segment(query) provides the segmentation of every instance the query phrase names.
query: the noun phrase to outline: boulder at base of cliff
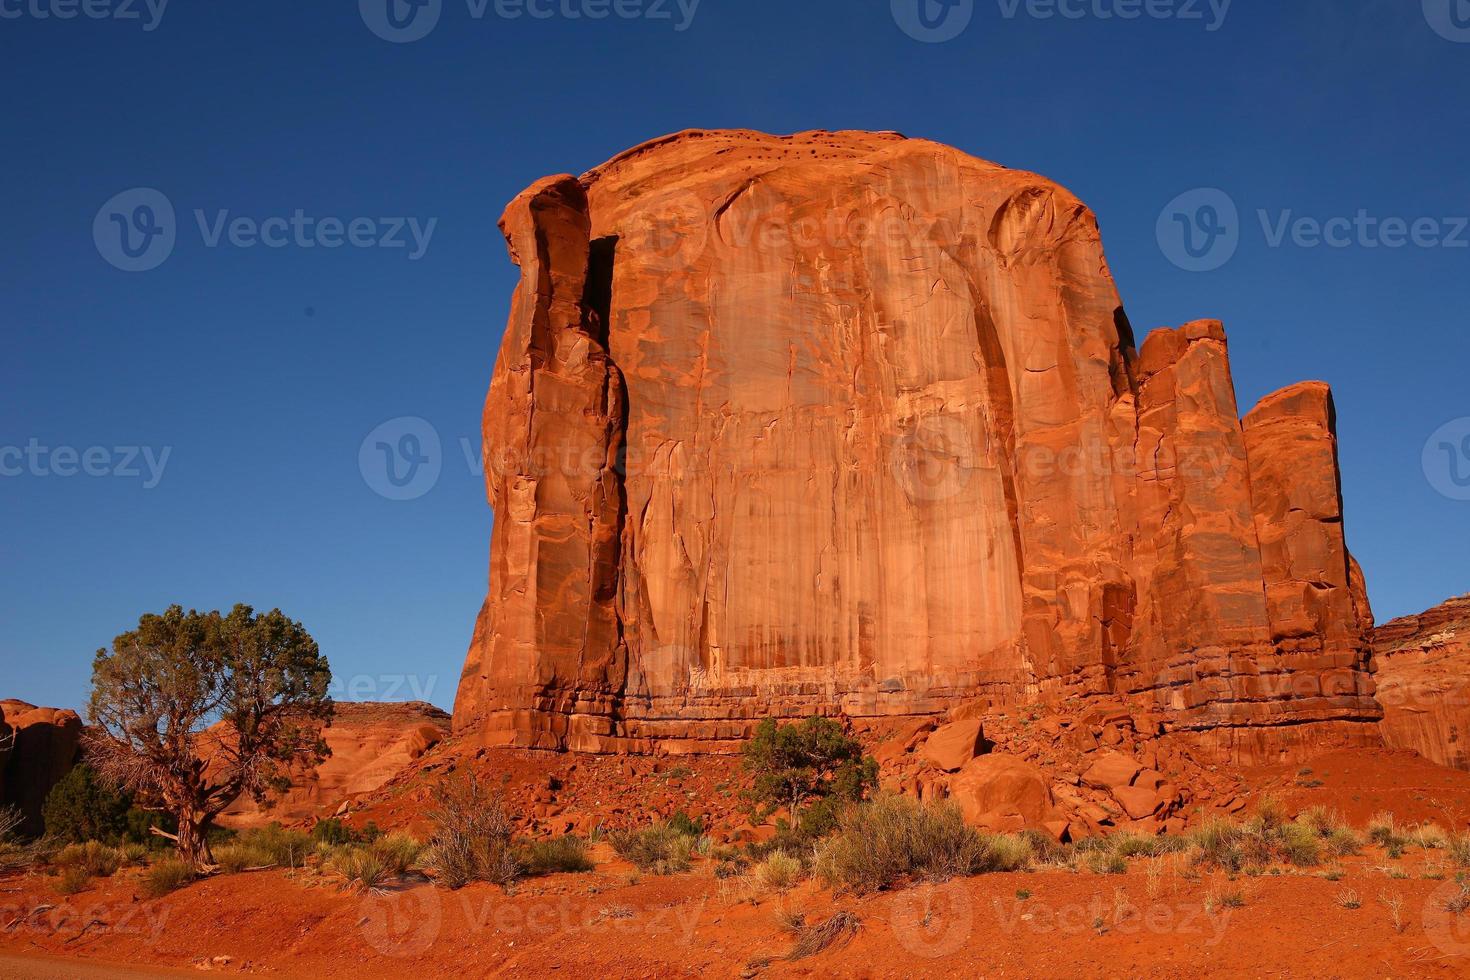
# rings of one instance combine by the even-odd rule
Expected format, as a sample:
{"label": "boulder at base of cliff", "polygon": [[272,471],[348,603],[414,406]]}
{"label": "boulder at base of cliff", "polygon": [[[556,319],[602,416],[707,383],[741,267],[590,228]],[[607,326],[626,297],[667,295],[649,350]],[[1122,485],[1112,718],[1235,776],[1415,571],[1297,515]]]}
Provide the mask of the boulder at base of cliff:
{"label": "boulder at base of cliff", "polygon": [[1038,768],[1014,756],[992,753],[973,759],[950,781],[950,797],[959,805],[967,823],[981,829],[997,832],[1016,832],[1026,829],[1045,830],[1058,819],[1049,785]]}
{"label": "boulder at base of cliff", "polygon": [[922,751],[925,758],[939,768],[949,772],[957,772],[973,759],[985,752],[988,746],[984,739],[981,719],[972,719],[944,725],[933,732],[928,739]]}

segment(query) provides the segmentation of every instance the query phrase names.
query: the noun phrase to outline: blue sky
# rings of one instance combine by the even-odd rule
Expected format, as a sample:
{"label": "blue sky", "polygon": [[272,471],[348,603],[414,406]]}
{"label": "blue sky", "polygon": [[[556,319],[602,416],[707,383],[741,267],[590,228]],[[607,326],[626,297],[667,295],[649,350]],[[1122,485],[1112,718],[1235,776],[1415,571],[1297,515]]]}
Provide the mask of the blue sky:
{"label": "blue sky", "polygon": [[[477,454],[478,420],[515,277],[495,225],[505,201],[542,174],[583,171],[643,139],[689,127],[894,129],[1058,179],[1098,212],[1111,265],[1139,333],[1209,315],[1227,322],[1241,407],[1294,380],[1325,379],[1336,388],[1350,545],[1364,564],[1380,620],[1470,590],[1464,559],[1470,512],[1470,399],[1464,379],[1470,299],[1470,137],[1463,100],[1470,87],[1470,4],[1466,0],[1242,1],[968,0],[918,16],[917,0],[525,0],[449,0],[387,20],[386,0],[161,5],[153,0],[0,0],[3,259],[0,263],[0,532],[0,695],[71,706],[85,699],[93,650],[164,605],[281,607],[312,630],[335,665],[343,697],[451,701],[485,583],[490,514],[463,447]],[[438,481],[412,500],[388,500],[362,477],[358,449],[380,422],[421,417],[441,439]],[[1239,217],[1199,272],[1167,237],[1168,205],[1200,223],[1216,188]],[[159,201],[174,209],[172,251],[150,252],[165,221]],[[1417,233],[1395,248],[1394,220]],[[142,258],[119,251],[123,228]]]}

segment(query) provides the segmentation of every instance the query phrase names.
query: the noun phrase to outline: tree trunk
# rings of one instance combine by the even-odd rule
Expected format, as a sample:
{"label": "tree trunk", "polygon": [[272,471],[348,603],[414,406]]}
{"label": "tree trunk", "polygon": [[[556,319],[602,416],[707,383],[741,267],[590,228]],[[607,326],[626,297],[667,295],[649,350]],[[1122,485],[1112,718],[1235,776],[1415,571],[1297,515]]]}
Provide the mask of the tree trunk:
{"label": "tree trunk", "polygon": [[187,808],[178,814],[178,829],[177,842],[181,858],[198,869],[210,863],[210,857],[205,828],[205,818],[191,808]]}

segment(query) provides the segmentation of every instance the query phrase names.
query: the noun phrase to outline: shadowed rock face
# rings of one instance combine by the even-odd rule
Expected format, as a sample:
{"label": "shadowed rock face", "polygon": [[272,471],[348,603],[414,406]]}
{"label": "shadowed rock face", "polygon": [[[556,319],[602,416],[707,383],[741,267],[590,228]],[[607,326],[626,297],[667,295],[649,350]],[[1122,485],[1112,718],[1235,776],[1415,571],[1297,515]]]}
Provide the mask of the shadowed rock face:
{"label": "shadowed rock face", "polygon": [[1133,702],[1222,756],[1250,762],[1329,742],[1374,743],[1379,712],[1367,668],[1366,597],[1344,544],[1332,402],[1325,385],[1300,385],[1268,398],[1241,424],[1221,324],[1209,320],[1155,332],[1138,352],[1089,210],[1059,185],[928,142],[886,133],[808,133],[786,138],[739,131],[683,133],[639,146],[582,177],[546,177],[511,202],[500,224],[522,274],[484,412],[487,489],[494,514],[489,595],[478,620],[456,706],[455,727],[494,744],[626,752],[730,751],[760,717],[926,715],[981,697],[994,705],[1081,696]]}
{"label": "shadowed rock face", "polygon": [[[80,717],[70,710],[39,707],[16,700],[0,700],[0,780],[0,805],[18,807],[26,818],[20,832],[35,836],[43,832],[42,809],[51,789],[67,774],[78,759],[83,726]],[[9,739],[5,734],[7,728],[12,735]]]}
{"label": "shadowed rock face", "polygon": [[1470,769],[1470,596],[1461,596],[1418,615],[1396,619],[1376,629],[1374,641],[1380,696],[1386,714],[1382,725],[1385,742],[1392,748],[1410,749],[1437,763],[1461,769]]}

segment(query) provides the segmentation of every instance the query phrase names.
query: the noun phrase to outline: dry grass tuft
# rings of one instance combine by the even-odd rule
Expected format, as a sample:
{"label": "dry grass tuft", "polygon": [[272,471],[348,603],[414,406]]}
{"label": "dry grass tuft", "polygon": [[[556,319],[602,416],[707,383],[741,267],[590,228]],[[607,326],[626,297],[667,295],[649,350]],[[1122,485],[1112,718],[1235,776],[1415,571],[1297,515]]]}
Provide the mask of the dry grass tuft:
{"label": "dry grass tuft", "polygon": [[803,928],[798,935],[797,942],[786,958],[790,961],[796,961],[818,954],[840,941],[848,940],[857,933],[861,926],[861,920],[851,912],[839,911],[820,924]]}

